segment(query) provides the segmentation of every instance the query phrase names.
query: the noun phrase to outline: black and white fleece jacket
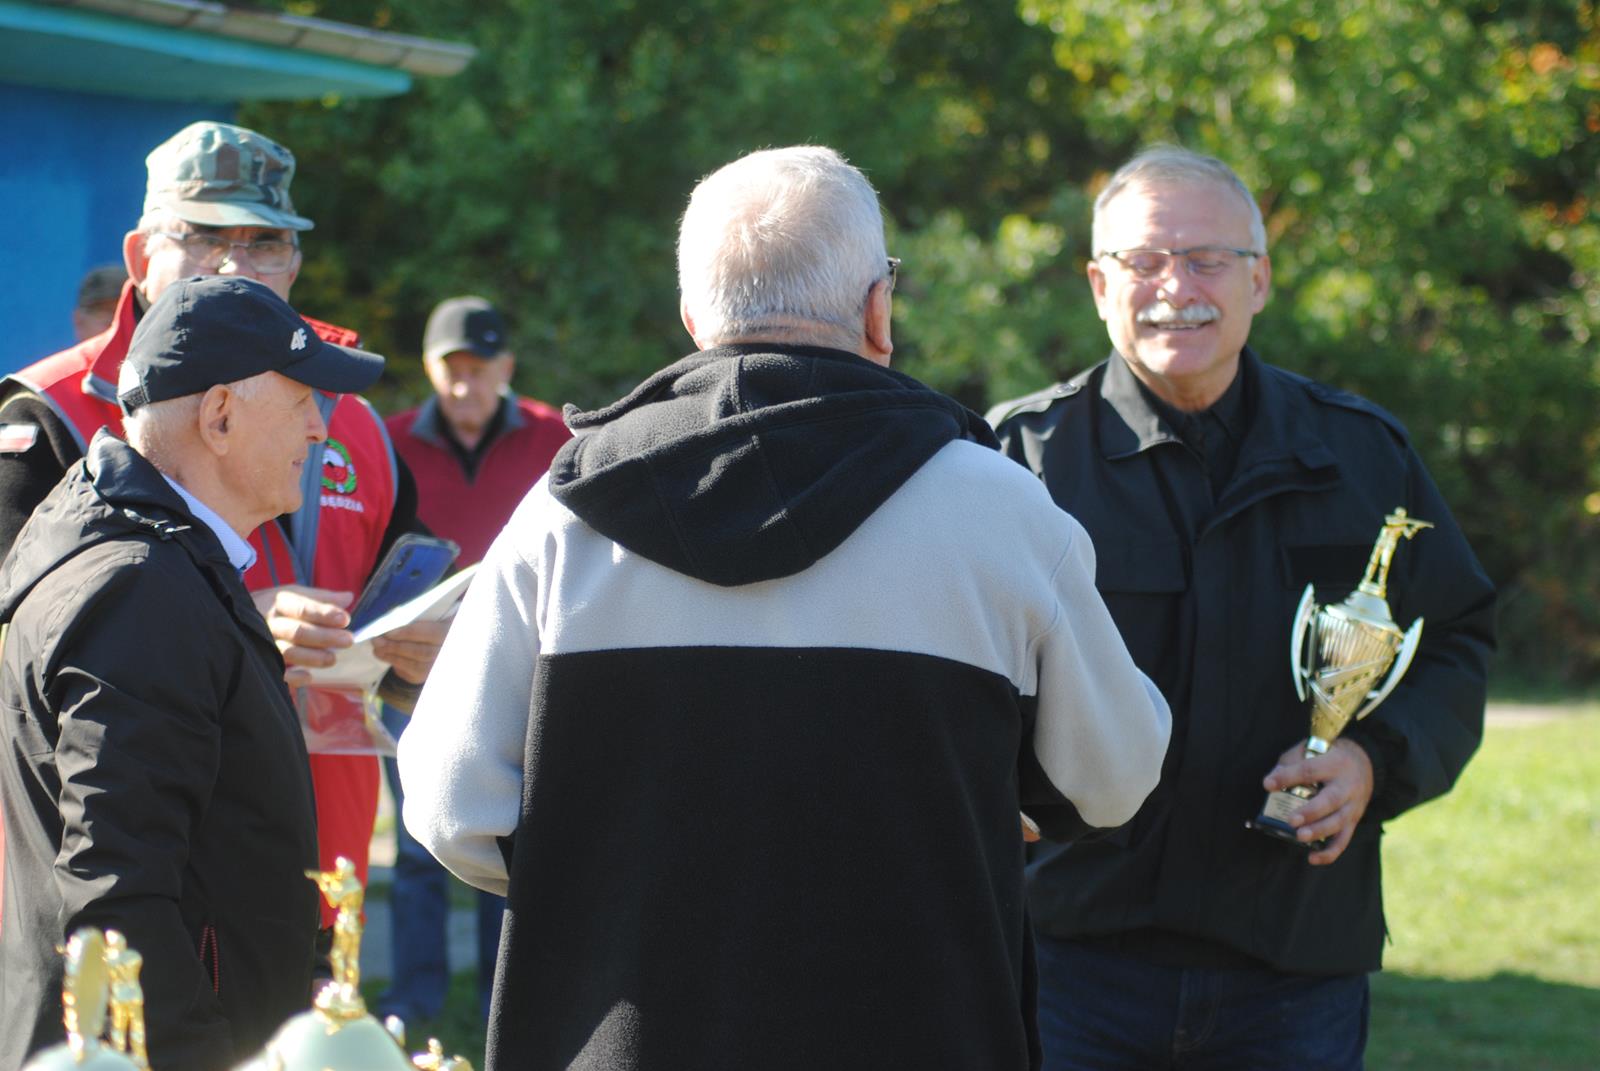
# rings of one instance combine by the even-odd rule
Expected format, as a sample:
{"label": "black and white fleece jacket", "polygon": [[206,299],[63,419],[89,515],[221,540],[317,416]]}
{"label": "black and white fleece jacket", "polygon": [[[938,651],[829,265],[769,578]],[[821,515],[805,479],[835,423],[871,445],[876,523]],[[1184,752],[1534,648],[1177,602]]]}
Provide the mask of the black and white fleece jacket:
{"label": "black and white fleece jacket", "polygon": [[567,414],[575,435],[491,547],[399,746],[407,828],[464,881],[509,896],[489,1037],[490,1069],[599,1068],[1024,1068],[1036,1059],[1018,808],[1061,836],[1124,823],[1155,785],[1170,732],[1167,704],[1131,661],[1095,589],[1091,541],[1027,471],[998,454],[982,418],[910,378],[840,351],[767,345],[715,348],[671,365],[609,408]]}

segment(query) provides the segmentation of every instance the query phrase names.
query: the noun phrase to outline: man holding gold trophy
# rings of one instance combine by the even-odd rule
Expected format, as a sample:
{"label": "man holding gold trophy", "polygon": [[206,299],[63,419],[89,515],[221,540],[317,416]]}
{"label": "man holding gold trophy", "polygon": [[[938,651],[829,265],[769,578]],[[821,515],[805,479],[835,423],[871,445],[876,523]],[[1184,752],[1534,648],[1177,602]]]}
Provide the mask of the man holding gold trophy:
{"label": "man holding gold trophy", "polygon": [[1364,1066],[1370,973],[1380,967],[1384,936],[1379,845],[1383,822],[1451,788],[1480,741],[1495,593],[1400,423],[1372,402],[1263,363],[1246,345],[1253,318],[1269,299],[1271,275],[1263,218],[1247,186],[1220,160],[1161,146],[1137,156],[1111,177],[1095,203],[1089,282],[1115,352],[1074,379],[992,411],[1005,451],[1033,471],[1094,538],[1097,586],[1138,666],[1155,681],[1173,710],[1173,732],[1160,783],[1130,824],[1098,841],[1035,845],[1029,857],[1029,901],[1037,950],[1045,1068],[1353,1069]]}

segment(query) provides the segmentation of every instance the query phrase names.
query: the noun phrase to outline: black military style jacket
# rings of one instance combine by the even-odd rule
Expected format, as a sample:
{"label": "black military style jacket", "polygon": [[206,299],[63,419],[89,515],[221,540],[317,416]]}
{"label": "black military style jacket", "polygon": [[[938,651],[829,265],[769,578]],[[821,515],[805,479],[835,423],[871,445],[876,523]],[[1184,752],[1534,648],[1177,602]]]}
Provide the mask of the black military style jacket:
{"label": "black military style jacket", "polygon": [[[1493,590],[1399,422],[1371,402],[1262,363],[1246,349],[1240,363],[1249,423],[1231,473],[1214,494],[1201,457],[1171,430],[1117,354],[1070,381],[991,411],[1005,451],[1042,478],[1055,500],[1089,530],[1097,552],[1097,585],[1136,662],[1159,686],[1173,710],[1173,734],[1160,785],[1131,823],[1101,841],[1042,848],[1029,863],[1030,910],[1037,929],[1066,939],[1157,932],[1294,973],[1335,974],[1378,969],[1384,937],[1379,844],[1383,821],[1450,789],[1481,739],[1487,662],[1493,647]],[[1301,850],[1244,828],[1265,799],[1261,783],[1280,753],[1308,734],[1308,713],[1294,692],[1289,651],[1293,612],[1308,582],[1322,603],[1341,601],[1359,582],[1385,517],[1398,506],[1435,525],[1400,547],[1389,576],[1388,601],[1400,627],[1425,617],[1420,647],[1407,675],[1386,702],[1347,734],[1372,755],[1376,782],[1373,800],[1347,851],[1331,866],[1310,867]]]}

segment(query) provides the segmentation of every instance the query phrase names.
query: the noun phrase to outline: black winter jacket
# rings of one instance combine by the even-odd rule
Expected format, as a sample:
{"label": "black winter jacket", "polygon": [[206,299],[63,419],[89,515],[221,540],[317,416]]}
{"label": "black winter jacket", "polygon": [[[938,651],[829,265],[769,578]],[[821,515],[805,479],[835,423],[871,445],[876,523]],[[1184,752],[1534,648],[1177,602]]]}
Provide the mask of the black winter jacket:
{"label": "black winter jacket", "polygon": [[[1154,412],[1125,363],[1116,355],[1066,383],[991,411],[1006,452],[1042,478],[1054,499],[1087,527],[1098,553],[1096,584],[1138,666],[1154,680],[1173,708],[1173,735],[1160,784],[1131,823],[1101,841],[1042,848],[1030,862],[1030,905],[1037,930],[1062,938],[1157,930],[1224,948],[1290,973],[1337,974],[1378,969],[1384,940],[1379,843],[1383,821],[1450,789],[1481,739],[1487,662],[1492,648],[1493,589],[1397,420],[1370,402],[1262,363],[1246,349],[1240,366],[1252,419],[1231,475],[1214,498],[1202,461]],[[1264,803],[1263,778],[1283,751],[1308,734],[1307,707],[1295,697],[1289,655],[1291,621],[1305,585],[1315,583],[1319,603],[1338,602],[1358,583],[1386,515],[1399,506],[1436,525],[1401,546],[1389,577],[1388,602],[1400,627],[1425,617],[1420,649],[1402,683],[1376,711],[1346,733],[1373,756],[1375,795],[1345,854],[1329,867],[1310,867],[1302,850],[1244,828]]]}
{"label": "black winter jacket", "polygon": [[0,1069],[14,1071],[31,1051],[61,1041],[61,959],[53,947],[82,925],[120,929],[140,954],[151,1065],[188,1071],[232,1067],[308,1001],[317,917],[316,891],[302,872],[317,865],[314,805],[301,729],[283,681],[282,658],[214,534],[192,516],[158,471],[122,441],[102,430],[25,527],[0,573],[0,622],[7,626],[0,655],[0,714],[4,719],[0,789],[5,833],[3,905],[0,913]]}

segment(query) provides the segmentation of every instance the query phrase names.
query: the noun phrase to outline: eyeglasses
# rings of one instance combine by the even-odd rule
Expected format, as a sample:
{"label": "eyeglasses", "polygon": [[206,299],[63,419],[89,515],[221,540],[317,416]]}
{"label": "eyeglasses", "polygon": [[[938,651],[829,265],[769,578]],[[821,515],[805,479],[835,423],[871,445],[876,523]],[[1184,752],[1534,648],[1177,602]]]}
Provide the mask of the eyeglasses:
{"label": "eyeglasses", "polygon": [[892,294],[895,288],[902,261],[899,257],[887,257],[887,276],[888,284],[887,289],[888,293]]}
{"label": "eyeglasses", "polygon": [[1214,277],[1225,273],[1241,260],[1265,255],[1249,250],[1226,247],[1202,246],[1183,249],[1165,249],[1143,248],[1101,252],[1095,256],[1113,259],[1137,278],[1147,280],[1164,277],[1171,268],[1174,258],[1181,258],[1186,272],[1191,276]]}
{"label": "eyeglasses", "polygon": [[298,246],[291,240],[262,238],[247,242],[233,241],[220,235],[206,232],[151,232],[180,245],[191,262],[206,270],[214,270],[230,259],[237,259],[241,250],[254,269],[267,274],[275,274],[289,270]]}

